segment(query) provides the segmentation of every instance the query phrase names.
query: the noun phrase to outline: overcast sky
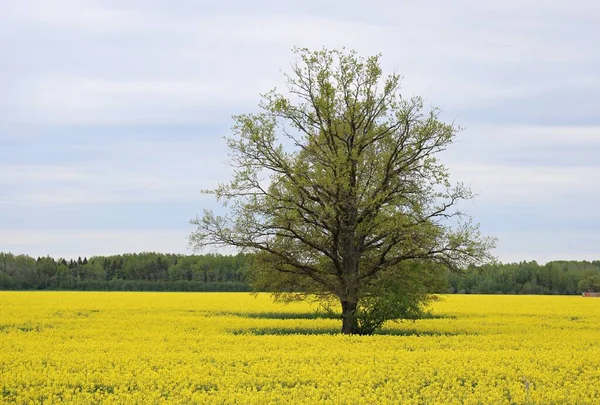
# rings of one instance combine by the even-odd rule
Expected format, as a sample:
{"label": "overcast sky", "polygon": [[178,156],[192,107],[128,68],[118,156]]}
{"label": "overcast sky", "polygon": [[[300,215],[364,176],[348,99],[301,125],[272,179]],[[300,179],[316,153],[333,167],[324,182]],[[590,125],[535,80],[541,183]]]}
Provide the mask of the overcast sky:
{"label": "overcast sky", "polygon": [[281,71],[289,70],[293,47],[349,47],[366,56],[382,52],[385,71],[402,73],[404,95],[422,95],[429,104],[443,107],[443,117],[465,128],[444,158],[455,179],[471,185],[480,195],[467,209],[486,234],[500,238],[495,253],[503,262],[534,260],[543,263],[553,259],[600,260],[600,1],[373,1],[369,3],[354,1],[173,1],[0,0],[0,251],[70,257],[145,251],[187,253],[187,235],[194,229],[188,221],[205,208],[216,208],[216,203],[199,191],[228,180],[227,151],[222,137],[230,131],[232,114],[255,111],[260,93],[282,84]]}

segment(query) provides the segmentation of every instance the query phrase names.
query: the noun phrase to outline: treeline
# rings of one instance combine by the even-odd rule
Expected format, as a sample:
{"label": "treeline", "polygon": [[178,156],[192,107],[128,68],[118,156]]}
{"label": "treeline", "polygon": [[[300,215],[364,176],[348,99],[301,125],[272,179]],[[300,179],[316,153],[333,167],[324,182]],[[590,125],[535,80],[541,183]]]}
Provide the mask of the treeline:
{"label": "treeline", "polygon": [[[251,291],[247,278],[248,269],[252,262],[252,255],[247,254],[229,255],[210,254],[206,255],[185,255],[150,253],[129,254],[78,258],[77,260],[56,259],[49,257],[34,258],[26,255],[14,255],[10,253],[0,253],[0,290],[83,290],[116,291]],[[447,290],[442,292],[469,294],[578,294],[584,291],[600,292],[600,261],[556,261],[541,265],[534,261],[517,263],[489,265],[469,268],[462,274],[447,273]]]}
{"label": "treeline", "polygon": [[0,289],[11,290],[96,290],[119,291],[250,291],[246,280],[247,268],[252,261],[249,255],[239,254],[234,256],[218,255],[186,255],[147,253],[99,256],[74,260],[56,259],[49,257],[34,258],[26,255],[14,255],[10,253],[0,253]]}
{"label": "treeline", "polygon": [[534,261],[517,263],[488,265],[470,268],[462,275],[448,273],[449,293],[486,294],[557,294],[564,295],[579,294],[585,291],[600,292],[600,261],[555,261],[540,265]]}

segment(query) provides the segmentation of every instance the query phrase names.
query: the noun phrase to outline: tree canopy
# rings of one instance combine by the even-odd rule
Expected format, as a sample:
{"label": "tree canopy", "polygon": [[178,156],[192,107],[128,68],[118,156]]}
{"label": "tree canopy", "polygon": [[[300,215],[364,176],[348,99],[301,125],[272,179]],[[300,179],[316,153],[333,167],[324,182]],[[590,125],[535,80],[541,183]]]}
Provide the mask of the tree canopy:
{"label": "tree canopy", "polygon": [[363,58],[352,51],[294,49],[297,59],[286,79],[288,92],[270,91],[263,95],[259,112],[234,116],[233,134],[227,139],[234,173],[232,180],[210,191],[229,209],[225,215],[216,215],[209,210],[191,222],[198,227],[191,237],[191,244],[198,248],[209,246],[234,246],[256,254],[252,279],[256,287],[268,286],[283,299],[316,298],[326,303],[336,299],[342,307],[342,333],[371,333],[387,320],[418,317],[430,296],[428,292],[444,267],[454,271],[489,261],[494,240],[481,235],[478,228],[459,209],[459,202],[473,198],[471,190],[462,184],[450,184],[448,171],[437,156],[451,144],[459,129],[455,124],[440,121],[438,108],[427,109],[422,98],[401,96],[399,74],[383,76],[379,55]]}

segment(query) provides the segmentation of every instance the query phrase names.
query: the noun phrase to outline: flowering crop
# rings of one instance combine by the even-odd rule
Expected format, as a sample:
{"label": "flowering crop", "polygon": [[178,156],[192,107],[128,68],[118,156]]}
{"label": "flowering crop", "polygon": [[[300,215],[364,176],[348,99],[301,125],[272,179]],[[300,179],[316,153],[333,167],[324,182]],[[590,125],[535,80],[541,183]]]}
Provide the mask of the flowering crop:
{"label": "flowering crop", "polygon": [[79,292],[0,292],[0,403],[148,403],[257,404],[278,403],[371,404],[388,403],[421,404],[519,404],[600,403],[600,299],[546,296],[446,296],[434,305],[431,319],[387,325],[381,334],[372,336],[346,336],[338,334],[340,320],[314,317],[309,304],[299,303],[286,306],[272,303],[269,296],[238,293],[101,293]]}

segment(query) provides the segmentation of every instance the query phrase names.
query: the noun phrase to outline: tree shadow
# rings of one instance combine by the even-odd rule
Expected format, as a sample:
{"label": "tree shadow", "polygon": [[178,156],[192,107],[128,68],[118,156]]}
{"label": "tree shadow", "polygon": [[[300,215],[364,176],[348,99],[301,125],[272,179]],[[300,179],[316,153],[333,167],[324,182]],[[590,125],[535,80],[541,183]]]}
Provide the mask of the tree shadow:
{"label": "tree shadow", "polygon": [[[341,320],[341,314],[325,312],[282,312],[284,311],[276,312],[246,312],[224,311],[211,311],[209,315],[216,316],[234,316],[246,318],[261,319],[276,319],[285,320],[306,319],[310,320],[317,319],[334,319]],[[427,319],[455,319],[458,318],[454,315],[452,315],[425,313],[420,319],[422,320]]]}
{"label": "tree shadow", "polygon": [[215,311],[211,311],[211,316],[232,316],[256,319],[274,319],[287,320],[306,319],[310,320],[319,319],[341,319],[341,315],[337,314],[320,312],[233,312],[223,311],[219,312]]}
{"label": "tree shadow", "polygon": [[50,325],[33,324],[28,322],[29,323],[17,324],[0,324],[0,332],[8,333],[11,332],[22,332],[26,333],[33,332],[40,332],[48,328],[52,328],[52,326]]}
{"label": "tree shadow", "polygon": [[424,313],[420,319],[419,317],[420,320],[431,319],[455,319],[459,318],[456,315],[442,314],[428,313]]}
{"label": "tree shadow", "polygon": [[[264,327],[260,328],[230,329],[228,332],[235,335],[254,335],[258,336],[269,335],[341,335],[340,328],[321,328],[299,327]],[[444,332],[438,331],[410,329],[384,329],[376,331],[373,335],[404,336],[450,336],[467,335],[465,331]]]}

